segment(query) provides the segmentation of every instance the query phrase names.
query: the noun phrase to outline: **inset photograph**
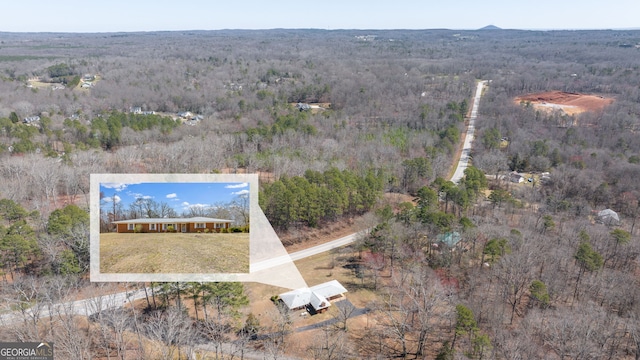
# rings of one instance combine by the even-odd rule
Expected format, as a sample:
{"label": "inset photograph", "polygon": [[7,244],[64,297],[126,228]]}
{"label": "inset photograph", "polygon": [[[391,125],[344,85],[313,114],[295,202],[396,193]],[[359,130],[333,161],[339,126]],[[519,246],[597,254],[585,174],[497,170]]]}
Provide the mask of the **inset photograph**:
{"label": "inset photograph", "polygon": [[250,259],[250,184],[246,182],[152,182],[128,183],[102,182],[98,186],[100,191],[99,242],[99,268],[101,274],[224,274],[249,273]]}

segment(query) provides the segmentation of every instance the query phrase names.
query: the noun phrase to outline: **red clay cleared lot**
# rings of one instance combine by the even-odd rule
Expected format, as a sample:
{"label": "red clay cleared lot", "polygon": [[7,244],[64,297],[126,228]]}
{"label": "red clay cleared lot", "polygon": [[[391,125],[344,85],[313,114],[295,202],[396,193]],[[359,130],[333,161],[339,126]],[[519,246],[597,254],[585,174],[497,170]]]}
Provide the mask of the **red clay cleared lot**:
{"label": "red clay cleared lot", "polygon": [[611,98],[606,98],[601,96],[567,92],[557,91],[544,92],[524,95],[515,98],[515,102],[519,104],[526,102],[533,104],[536,109],[561,110],[570,115],[577,114],[584,112],[600,111],[615,101]]}

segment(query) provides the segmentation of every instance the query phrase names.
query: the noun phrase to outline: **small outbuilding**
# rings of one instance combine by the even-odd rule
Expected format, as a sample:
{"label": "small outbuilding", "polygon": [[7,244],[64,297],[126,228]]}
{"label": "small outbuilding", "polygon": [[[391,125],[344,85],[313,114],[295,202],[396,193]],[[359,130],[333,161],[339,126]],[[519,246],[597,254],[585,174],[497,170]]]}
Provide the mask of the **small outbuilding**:
{"label": "small outbuilding", "polygon": [[614,211],[610,209],[606,209],[599,212],[598,211],[597,217],[597,221],[606,225],[617,225],[620,223],[620,219],[617,213]]}
{"label": "small outbuilding", "polygon": [[521,183],[525,181],[525,179],[523,175],[517,173],[517,172],[513,172],[509,174],[508,178],[510,182],[517,183]]}
{"label": "small outbuilding", "polygon": [[446,245],[450,248],[452,248],[456,246],[461,240],[462,239],[460,233],[453,231],[455,232],[449,232],[442,234],[437,235],[437,241]]}
{"label": "small outbuilding", "polygon": [[305,103],[303,103],[299,102],[298,104],[297,102],[296,108],[300,111],[307,111],[311,109],[311,106],[309,104]]}
{"label": "small outbuilding", "polygon": [[38,125],[40,122],[40,116],[30,116],[32,117],[27,117],[23,119],[23,123],[29,125]]}

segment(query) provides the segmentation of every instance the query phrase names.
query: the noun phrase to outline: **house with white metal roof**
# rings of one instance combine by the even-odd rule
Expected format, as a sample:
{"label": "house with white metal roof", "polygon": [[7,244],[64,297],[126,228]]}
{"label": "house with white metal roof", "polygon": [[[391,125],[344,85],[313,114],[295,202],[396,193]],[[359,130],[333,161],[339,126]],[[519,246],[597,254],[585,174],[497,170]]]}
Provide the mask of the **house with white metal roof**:
{"label": "house with white metal roof", "polygon": [[310,306],[317,312],[321,312],[327,309],[331,306],[330,300],[338,299],[344,296],[344,293],[349,292],[337,280],[333,280],[312,287],[296,289],[279,295],[280,300],[291,310],[301,309]]}

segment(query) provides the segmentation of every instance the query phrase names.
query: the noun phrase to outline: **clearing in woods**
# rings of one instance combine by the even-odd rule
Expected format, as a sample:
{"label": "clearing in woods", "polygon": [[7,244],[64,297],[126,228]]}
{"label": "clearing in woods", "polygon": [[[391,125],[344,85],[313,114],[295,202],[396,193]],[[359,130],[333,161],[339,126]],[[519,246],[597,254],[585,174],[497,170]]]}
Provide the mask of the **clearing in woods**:
{"label": "clearing in woods", "polygon": [[600,111],[612,103],[615,99],[605,98],[601,96],[567,92],[557,91],[544,92],[524,95],[516,97],[514,100],[517,104],[529,103],[533,105],[535,109],[550,111],[558,110],[562,111],[568,115],[573,115],[585,112]]}

